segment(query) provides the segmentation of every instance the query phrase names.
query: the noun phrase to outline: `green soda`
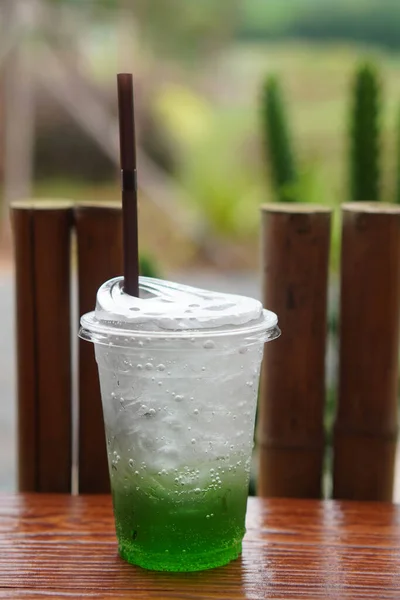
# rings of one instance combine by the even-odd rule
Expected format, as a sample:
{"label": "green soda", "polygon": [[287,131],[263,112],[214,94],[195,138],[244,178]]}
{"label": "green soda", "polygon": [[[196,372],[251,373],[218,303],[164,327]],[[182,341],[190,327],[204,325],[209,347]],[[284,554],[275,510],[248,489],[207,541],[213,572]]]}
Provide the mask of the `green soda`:
{"label": "green soda", "polygon": [[244,524],[248,489],[248,475],[245,470],[234,467],[235,471],[221,475],[221,479],[216,475],[207,487],[194,487],[178,477],[173,478],[167,475],[144,476],[142,481],[138,475],[124,485],[113,483],[113,501],[117,535],[120,556],[129,562],[148,569],[164,571],[196,571],[221,566],[238,557],[241,551],[245,528]]}

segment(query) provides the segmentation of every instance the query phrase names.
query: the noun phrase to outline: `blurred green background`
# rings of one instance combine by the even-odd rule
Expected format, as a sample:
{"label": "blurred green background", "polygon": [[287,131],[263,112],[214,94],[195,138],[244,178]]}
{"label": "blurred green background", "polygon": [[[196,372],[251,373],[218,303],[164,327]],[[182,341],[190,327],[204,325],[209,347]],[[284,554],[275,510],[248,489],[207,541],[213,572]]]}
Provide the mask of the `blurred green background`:
{"label": "blurred green background", "polygon": [[[325,0],[205,0],[200,3],[183,0],[126,1],[120,0],[44,0],[41,4],[68,17],[50,31],[40,25],[24,40],[35,52],[43,39],[68,61],[101,100],[111,115],[115,116],[115,71],[130,69],[135,74],[139,144],[146,156],[183,191],[185,206],[174,206],[174,210],[190,210],[204,221],[208,230],[229,247],[239,248],[237,268],[249,269],[257,267],[258,206],[276,198],[271,180],[269,153],[264,141],[263,94],[266,79],[273,74],[279,81],[299,175],[295,190],[296,200],[336,205],[350,198],[349,167],[349,133],[354,73],[366,60],[377,67],[380,87],[380,199],[393,201],[397,193],[397,123],[400,110],[399,39],[400,5],[394,0],[340,0],[333,4]],[[37,86],[34,152],[34,194],[96,199],[119,195],[115,164],[56,99]],[[167,268],[184,268],[208,262],[192,240],[162,220],[159,232],[154,222],[159,202],[143,193],[141,231],[143,241]],[[332,262],[337,263],[337,226],[334,235]]]}

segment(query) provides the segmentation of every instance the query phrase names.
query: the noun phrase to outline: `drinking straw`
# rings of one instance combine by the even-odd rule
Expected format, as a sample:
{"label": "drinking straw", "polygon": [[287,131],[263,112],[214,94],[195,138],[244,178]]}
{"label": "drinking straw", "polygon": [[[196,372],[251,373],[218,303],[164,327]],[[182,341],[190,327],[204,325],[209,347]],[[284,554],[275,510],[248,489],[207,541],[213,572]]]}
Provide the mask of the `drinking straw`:
{"label": "drinking straw", "polygon": [[135,135],[134,107],[132,74],[126,73],[119,73],[117,77],[119,124],[120,150],[121,179],[123,218],[123,254],[124,276],[124,291],[129,295],[138,297],[139,293],[138,226],[137,193],[137,181]]}

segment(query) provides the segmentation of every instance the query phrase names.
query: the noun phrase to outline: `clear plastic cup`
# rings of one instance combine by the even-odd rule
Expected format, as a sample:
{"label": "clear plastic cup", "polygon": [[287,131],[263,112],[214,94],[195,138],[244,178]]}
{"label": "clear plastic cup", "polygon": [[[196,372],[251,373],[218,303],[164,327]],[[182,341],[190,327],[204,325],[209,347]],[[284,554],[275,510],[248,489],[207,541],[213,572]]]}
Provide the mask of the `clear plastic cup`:
{"label": "clear plastic cup", "polygon": [[149,569],[171,571],[195,571],[224,565],[239,555],[245,530],[245,520],[260,369],[264,343],[279,336],[276,315],[263,309],[257,301],[239,296],[219,294],[140,277],[141,300],[123,294],[121,277],[105,283],[98,292],[96,311],[82,316],[80,337],[94,342],[100,380],[116,529],[120,556],[129,562]]}

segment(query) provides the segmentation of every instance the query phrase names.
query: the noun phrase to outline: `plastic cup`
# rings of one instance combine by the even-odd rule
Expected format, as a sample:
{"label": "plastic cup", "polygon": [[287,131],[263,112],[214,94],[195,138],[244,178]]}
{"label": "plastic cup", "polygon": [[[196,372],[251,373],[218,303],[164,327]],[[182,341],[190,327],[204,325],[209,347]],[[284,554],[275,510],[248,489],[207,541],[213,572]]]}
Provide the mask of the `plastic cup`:
{"label": "plastic cup", "polygon": [[260,368],[264,343],[279,336],[276,315],[263,309],[257,301],[237,296],[216,294],[146,278],[140,279],[143,299],[128,297],[122,292],[122,278],[105,283],[98,292],[96,311],[82,316],[80,336],[94,342],[99,372],[119,556],[131,563],[148,569],[166,571],[196,571],[224,565],[240,554],[244,532]]}

